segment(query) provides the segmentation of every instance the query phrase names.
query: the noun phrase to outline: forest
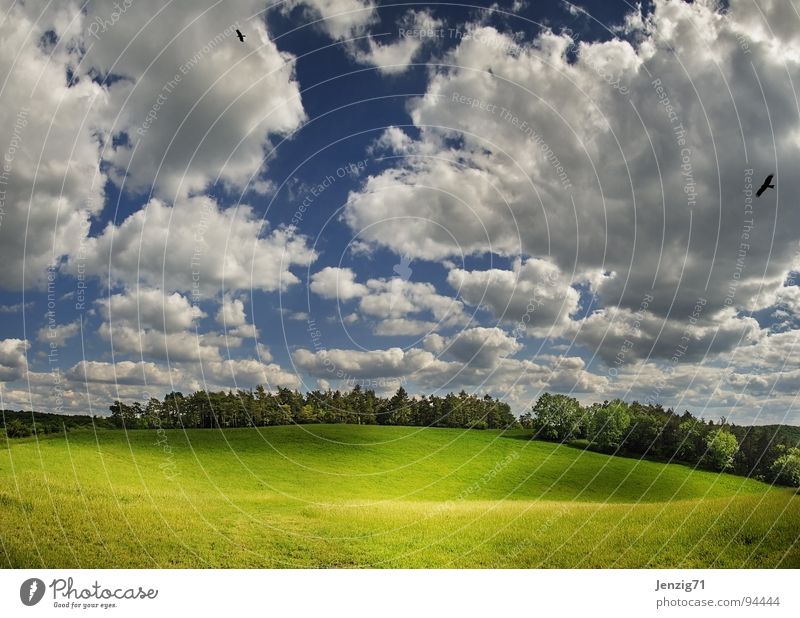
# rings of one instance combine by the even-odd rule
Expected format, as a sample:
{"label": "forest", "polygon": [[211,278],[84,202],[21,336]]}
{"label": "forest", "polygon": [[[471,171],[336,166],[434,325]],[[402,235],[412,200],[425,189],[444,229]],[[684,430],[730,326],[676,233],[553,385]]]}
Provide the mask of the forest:
{"label": "forest", "polygon": [[632,456],[663,461],[684,463],[712,470],[728,472],[769,482],[800,487],[800,427],[783,425],[739,426],[730,423],[724,418],[717,422],[698,418],[686,411],[681,414],[658,405],[625,402],[619,399],[583,406],[573,397],[544,393],[532,408],[518,419],[521,425],[532,430],[534,438],[565,443],[581,443],[591,449],[611,454]]}
{"label": "forest", "polygon": [[410,397],[402,386],[389,398],[380,397],[372,390],[364,390],[357,383],[351,391],[344,393],[338,390],[301,392],[284,388],[271,392],[260,385],[254,390],[210,392],[201,390],[186,396],[179,392],[168,393],[163,400],[152,398],[145,404],[114,402],[110,407],[111,421],[116,427],[137,428],[221,428],[318,423],[334,424],[338,423],[421,426],[483,429],[500,429],[514,426],[518,421],[507,404],[486,395],[482,398],[462,391],[457,395]]}
{"label": "forest", "polygon": [[7,437],[14,438],[86,427],[138,429],[195,428],[199,429],[253,427],[311,423],[338,424],[390,425],[478,429],[500,429],[521,428],[529,430],[533,439],[559,442],[604,453],[685,464],[791,486],[800,486],[800,427],[784,425],[739,426],[722,419],[718,421],[701,419],[686,411],[682,413],[656,405],[616,400],[585,406],[567,395],[543,393],[529,411],[516,418],[508,404],[487,394],[481,397],[462,391],[458,394],[410,396],[402,386],[389,398],[357,385],[347,393],[336,390],[301,392],[284,388],[272,392],[259,385],[256,389],[216,392],[201,390],[188,395],[171,391],[163,399],[151,398],[145,403],[113,401],[109,416],[100,417],[59,415],[36,412],[2,412]]}

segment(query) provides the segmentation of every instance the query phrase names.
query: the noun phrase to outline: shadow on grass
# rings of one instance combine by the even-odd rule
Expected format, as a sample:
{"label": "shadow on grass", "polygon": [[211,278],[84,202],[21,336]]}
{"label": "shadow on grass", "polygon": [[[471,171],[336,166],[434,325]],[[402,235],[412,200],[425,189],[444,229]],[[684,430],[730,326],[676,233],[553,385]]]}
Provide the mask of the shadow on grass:
{"label": "shadow on grass", "polygon": [[[591,453],[655,463],[682,466],[693,471],[709,472],[719,474],[726,474],[755,481],[779,488],[786,486],[777,485],[756,477],[744,474],[736,474],[732,472],[721,472],[680,460],[654,456],[647,456],[637,453],[624,451],[608,452],[592,448],[589,441],[585,439],[580,439],[567,442],[552,441],[535,438],[532,432],[517,430],[521,433],[503,435],[504,438],[519,440],[535,441],[569,448]],[[800,488],[798,488],[794,495],[800,497]]]}

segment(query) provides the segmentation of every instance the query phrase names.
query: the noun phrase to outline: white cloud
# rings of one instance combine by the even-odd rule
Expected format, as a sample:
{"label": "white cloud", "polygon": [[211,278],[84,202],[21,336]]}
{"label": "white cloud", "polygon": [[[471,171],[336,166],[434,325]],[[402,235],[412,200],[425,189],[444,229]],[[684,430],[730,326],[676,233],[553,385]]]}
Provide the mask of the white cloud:
{"label": "white cloud", "polygon": [[[289,228],[274,229],[267,234],[262,234],[262,223],[248,205],[222,209],[210,197],[194,197],[181,200],[171,207],[156,198],[117,225],[109,224],[99,237],[90,239],[87,249],[86,271],[99,277],[111,275],[112,283],[123,283],[129,287],[139,284],[211,298],[224,291],[257,289],[267,291],[283,290],[300,280],[289,269],[296,265],[309,265],[317,256],[308,246],[306,238]],[[78,266],[74,259],[69,268],[74,272]]]}
{"label": "white cloud", "polygon": [[[10,289],[26,288],[46,283],[48,266],[77,250],[88,231],[89,216],[98,214],[103,205],[105,176],[99,169],[99,144],[93,133],[98,129],[97,112],[108,105],[103,89],[86,78],[69,86],[66,79],[67,67],[76,65],[78,53],[69,43],[74,32],[82,26],[84,18],[75,3],[40,12],[33,6],[3,2],[0,24],[0,75],[4,76],[0,90],[0,126],[4,127],[0,141],[0,259],[4,265],[0,272],[0,286]],[[49,29],[64,39],[53,50],[36,46],[42,36]]]}
{"label": "white cloud", "polygon": [[143,329],[128,325],[117,325],[104,322],[98,330],[98,334],[110,343],[116,355],[129,355],[139,358],[169,359],[170,361],[185,362],[221,361],[222,357],[220,347],[238,347],[241,343],[241,339],[234,337],[225,337],[217,333],[197,333],[186,331],[167,333],[151,329]]}
{"label": "white cloud", "polygon": [[456,299],[438,294],[432,284],[425,282],[414,282],[395,277],[388,280],[378,279],[369,279],[366,285],[369,291],[360,301],[359,306],[362,313],[379,318],[400,318],[413,314],[429,311],[442,327],[466,323],[468,318],[463,312],[463,304]]}
{"label": "white cloud", "polygon": [[467,365],[482,368],[491,368],[496,366],[499,360],[511,356],[521,350],[523,346],[501,329],[497,328],[490,328],[476,327],[462,331],[450,339],[445,346],[446,354],[458,361]]}
{"label": "white cloud", "polygon": [[494,317],[517,326],[530,335],[558,337],[570,323],[570,315],[577,311],[580,298],[578,291],[571,287],[571,277],[561,272],[557,266],[546,260],[530,258],[524,262],[516,259],[511,270],[496,269],[468,271],[461,269],[453,269],[448,274],[448,282],[466,302],[474,306],[482,306],[490,310]]}
{"label": "white cloud", "polygon": [[268,363],[274,359],[268,347],[261,342],[257,342],[256,347],[258,360],[265,363]]}
{"label": "white cloud", "polygon": [[211,362],[206,365],[206,379],[213,383],[229,385],[233,384],[241,388],[251,388],[259,384],[264,385],[270,389],[274,389],[278,387],[296,388],[300,387],[300,380],[295,374],[284,370],[276,363],[266,363],[253,359],[227,359],[220,362]]}
{"label": "white cloud", "polygon": [[[522,346],[500,329],[477,327],[465,330],[447,339],[432,335],[425,339],[427,344],[437,337],[440,344],[422,349],[414,348],[406,350],[397,347],[381,350],[363,351],[338,349],[322,350],[313,353],[304,349],[295,350],[293,358],[298,367],[314,375],[324,377],[351,378],[376,378],[413,376],[419,372],[424,373],[440,371],[457,366],[461,368],[468,367],[483,369],[497,367],[504,358],[519,351]],[[449,357],[453,361],[444,361],[436,356]],[[429,350],[435,348],[436,355]]]}
{"label": "white cloud", "polygon": [[288,0],[280,7],[285,13],[301,6],[310,19],[319,20],[318,27],[325,31],[332,39],[341,41],[352,38],[364,33],[369,26],[375,23],[377,19],[376,4],[373,0]]}
{"label": "white cloud", "polygon": [[409,154],[413,151],[414,143],[408,135],[401,129],[395,126],[390,126],[384,130],[381,134],[369,148],[370,153],[374,153],[382,151],[387,151],[399,154]]}
{"label": "white cloud", "polygon": [[[264,9],[258,1],[238,2],[234,12],[226,3],[165,4],[156,0],[135,0],[111,27],[98,29],[98,21],[107,20],[114,7],[101,3],[92,3],[86,8],[83,65],[101,74],[122,77],[107,89],[112,113],[108,113],[106,137],[127,135],[128,139],[108,144],[103,157],[115,165],[115,178],[130,190],[151,191],[171,201],[201,191],[217,180],[237,190],[252,180],[257,186],[264,183],[257,177],[273,144],[269,137],[287,135],[301,126],[305,116],[294,71],[294,56],[279,51],[260,19],[237,22]],[[234,32],[237,27],[247,34],[244,44],[239,42]]]}
{"label": "white cloud", "polygon": [[232,298],[227,296],[223,298],[219,311],[216,316],[216,321],[227,328],[234,328],[246,325],[247,321],[243,300],[236,298]]}
{"label": "white cloud", "polygon": [[293,360],[298,369],[320,379],[376,383],[392,380],[394,389],[399,384],[414,385],[425,392],[446,392],[459,390],[463,388],[480,393],[492,392],[512,402],[519,411],[531,403],[540,391],[546,389],[574,392],[599,392],[607,386],[608,378],[590,373],[580,357],[541,355],[532,360],[511,358],[522,346],[500,329],[472,328],[449,338],[434,334],[425,338],[423,348],[374,350],[369,351],[338,349],[312,351],[301,349],[294,351]]}
{"label": "white cloud", "polygon": [[336,349],[313,352],[303,349],[296,350],[292,355],[296,366],[314,376],[330,379],[352,379],[396,377],[410,375],[422,369],[426,369],[438,363],[431,353],[421,350],[412,350],[406,351],[396,347],[383,350],[363,351]]}
{"label": "white cloud", "polygon": [[621,352],[628,362],[635,359],[669,359],[678,354],[683,361],[699,362],[706,358],[712,358],[740,347],[744,350],[766,338],[766,333],[753,318],[736,316],[733,310],[720,311],[715,315],[703,315],[701,306],[695,318],[692,314],[666,319],[647,311],[636,312],[623,308],[612,307],[595,312],[580,322],[572,322],[564,335],[599,355],[607,364],[612,364]]}
{"label": "white cloud", "polygon": [[0,305],[0,313],[14,313],[23,312],[33,307],[35,303],[31,301],[31,302],[12,304],[14,305]]}
{"label": "white cloud", "polygon": [[179,384],[183,377],[179,370],[174,366],[170,370],[162,367],[152,362],[142,362],[122,361],[115,363],[96,361],[79,361],[66,372],[66,376],[76,384],[87,383],[100,383],[120,385],[143,385],[147,384],[160,385]]}
{"label": "white cloud", "polygon": [[413,61],[418,58],[426,43],[433,42],[435,38],[429,34],[442,27],[442,21],[433,18],[429,11],[408,11],[398,25],[398,39],[389,43],[383,43],[370,36],[367,41],[366,49],[362,49],[357,45],[353,45],[351,52],[355,59],[359,62],[377,67],[380,73],[393,75],[405,72]]}
{"label": "white cloud", "polygon": [[11,338],[0,340],[0,381],[7,382],[19,379],[25,375],[28,367],[26,353],[31,345],[25,340]]}
{"label": "white cloud", "polygon": [[59,346],[63,345],[65,341],[73,337],[80,332],[80,321],[76,321],[66,324],[60,324],[52,323],[45,326],[38,330],[37,335],[37,341],[55,344]]}
{"label": "white cloud", "polygon": [[380,320],[374,330],[375,335],[388,336],[414,336],[430,332],[436,329],[438,325],[436,322],[403,318],[389,318]]}
{"label": "white cloud", "polygon": [[243,299],[238,298],[234,298],[227,295],[223,298],[216,316],[217,323],[224,326],[225,334],[229,339],[231,337],[243,339],[250,338],[254,339],[258,337],[258,330],[253,323],[248,323]]}
{"label": "white cloud", "polygon": [[286,14],[301,6],[308,20],[316,20],[316,26],[327,34],[332,40],[343,42],[344,48],[350,57],[357,62],[376,67],[381,74],[393,75],[405,72],[413,61],[417,59],[424,47],[436,39],[432,32],[442,27],[442,20],[435,19],[429,10],[410,10],[396,23],[396,31],[389,43],[378,39],[370,31],[379,23],[378,4],[372,0],[290,0],[281,4],[281,10]]}
{"label": "white cloud", "polygon": [[[205,363],[202,372],[196,363],[171,363],[169,367],[150,361],[145,362],[121,361],[114,363],[95,361],[80,361],[65,372],[63,385],[70,407],[81,401],[80,391],[88,390],[95,399],[106,401],[118,398],[143,401],[142,387],[147,387],[148,396],[161,396],[172,390],[191,392],[202,389],[219,390],[254,387],[260,383],[269,389],[280,387],[297,388],[300,380],[293,374],[285,371],[277,364],[260,362],[254,359],[227,359]],[[52,388],[52,377],[48,374],[36,374],[31,392],[33,398],[40,399],[44,396],[40,387]]]}
{"label": "white cloud", "polygon": [[[792,408],[800,373],[791,367],[797,331],[800,308],[800,287],[782,285],[789,272],[800,269],[797,248],[799,176],[793,172],[800,150],[797,100],[791,84],[800,81],[800,36],[791,2],[734,0],[726,17],[714,12],[715,1],[656,0],[651,15],[634,9],[617,31],[626,39],[579,43],[577,56],[566,53],[573,41],[546,30],[530,44],[482,23],[465,26],[470,34],[430,69],[426,92],[408,105],[414,129],[387,128],[369,150],[406,156],[384,171],[371,172],[347,198],[342,220],[358,233],[357,248],[383,247],[414,260],[440,260],[456,297],[441,293],[430,282],[363,277],[349,268],[326,268],[312,275],[309,288],[320,297],[350,303],[344,323],[361,322],[381,336],[422,336],[419,349],[294,351],[297,367],[327,385],[336,380],[380,378],[393,386],[408,380],[418,388],[494,390],[520,402],[544,388],[645,399],[655,390],[664,401],[697,408],[729,406],[733,417],[768,407],[771,421]],[[297,376],[276,364],[264,344],[255,344],[260,360],[241,358],[258,334],[244,309],[244,290],[282,291],[299,282],[292,269],[312,265],[317,255],[294,229],[268,226],[251,206],[225,208],[201,192],[219,181],[229,189],[275,190],[275,182],[264,176],[265,149],[300,127],[306,118],[294,73],[294,58],[277,50],[259,18],[239,25],[248,35],[245,45],[222,33],[235,19],[228,7],[181,7],[141,0],[105,31],[90,32],[111,9],[101,3],[52,6],[33,1],[7,7],[0,28],[0,122],[6,127],[0,156],[13,155],[0,195],[0,287],[16,289],[47,283],[47,264],[66,260],[69,273],[108,278],[109,298],[98,302],[103,337],[120,357],[116,364],[88,360],[70,369],[64,396],[67,406],[88,409],[79,381],[88,375],[90,397],[138,397],[141,383],[199,389],[204,375],[213,388],[261,382],[297,386]],[[370,0],[297,0],[285,6],[306,11],[332,39],[341,43],[353,60],[392,74],[423,58],[421,38],[377,37],[379,7]],[[6,405],[52,407],[52,375],[28,371],[25,339],[0,340],[0,372]],[[87,242],[90,218],[104,213],[106,173],[120,184],[127,167],[126,189],[153,192],[142,209],[125,215]],[[539,355],[505,332],[527,315],[528,334],[545,339]],[[774,171],[778,186],[746,210],[744,192]],[[447,335],[434,330],[474,324],[466,309],[481,306],[497,322]],[[189,299],[195,291],[226,332],[193,332],[206,315]],[[463,256],[502,255],[512,266],[466,268]],[[578,288],[597,295],[596,310],[581,318]],[[408,12],[402,25],[439,25],[428,12]],[[771,313],[779,323],[763,330],[749,312]],[[78,322],[55,326],[59,343],[77,333]],[[264,6],[253,2],[237,7],[244,16]],[[115,76],[103,87],[89,77]],[[57,42],[39,43],[49,29]],[[27,375],[32,391],[18,386]],[[650,294],[647,311],[636,312]],[[47,326],[36,333],[46,343]]]}
{"label": "white cloud", "polygon": [[438,356],[443,352],[446,347],[447,341],[445,338],[437,333],[430,333],[423,338],[422,345],[424,349]]}
{"label": "white cloud", "polygon": [[[348,197],[343,219],[365,241],[417,259],[446,260],[493,253],[519,259],[529,269],[547,263],[562,274],[554,291],[567,295],[563,304],[549,297],[533,333],[577,331],[568,318],[579,300],[569,284],[590,280],[603,308],[635,313],[647,292],[656,290],[648,311],[668,323],[648,336],[662,339],[652,353],[668,354],[670,333],[678,333],[700,298],[708,302],[699,325],[704,343],[722,329],[709,353],[729,351],[743,332],[753,340],[754,323],[722,311],[728,306],[757,309],[766,291],[778,289],[795,258],[800,211],[791,205],[800,188],[792,163],[800,158],[796,99],[787,77],[800,81],[797,33],[785,26],[791,6],[733,1],[727,18],[713,13],[714,3],[657,0],[652,16],[629,22],[629,41],[581,42],[577,59],[567,58],[570,39],[546,31],[529,46],[488,26],[476,26],[433,72],[425,94],[409,104],[411,118],[421,134],[415,145],[395,134],[383,141],[405,152],[424,152],[369,178]],[[473,303],[487,291],[484,303],[496,317],[516,318],[526,294],[518,294],[517,273],[455,271],[451,283],[465,283],[464,299]],[[779,189],[763,196],[751,213],[745,206],[745,192],[775,170]],[[617,340],[586,336],[599,316],[588,322],[579,339],[599,346],[605,359],[617,354]],[[669,111],[653,83],[658,78],[673,106]]]}
{"label": "white cloud", "polygon": [[[145,0],[132,3],[113,24],[107,21],[113,7],[91,2],[83,13],[76,5],[54,7],[28,3],[11,7],[0,25],[0,38],[4,43],[0,72],[7,77],[0,92],[0,123],[7,128],[8,140],[0,144],[8,169],[4,169],[0,242],[5,269],[0,274],[0,286],[14,289],[44,284],[47,266],[86,252],[93,257],[99,248],[82,246],[89,230],[90,217],[101,213],[107,174],[101,171],[101,158],[114,164],[112,175],[120,184],[124,168],[126,189],[152,189],[171,201],[201,190],[218,180],[230,188],[265,185],[258,175],[262,169],[270,134],[284,135],[298,128],[305,117],[293,73],[293,57],[278,51],[258,19],[247,23],[248,43],[242,46],[233,34],[231,14],[224,6],[186,8]],[[237,7],[250,16],[261,6],[254,1],[250,7]],[[254,243],[257,233],[249,229],[244,245]],[[40,44],[45,33],[53,33],[53,42]],[[115,79],[99,84],[96,78],[108,75]],[[147,36],[140,36],[146,22]],[[246,207],[245,218],[253,218]]]}
{"label": "white cloud", "polygon": [[109,298],[96,301],[100,308],[101,315],[106,321],[129,326],[155,330],[166,333],[173,333],[183,331],[194,326],[197,320],[205,316],[198,306],[192,304],[188,298],[176,292],[168,294],[159,289],[141,286],[135,289],[113,294]]}
{"label": "white cloud", "polygon": [[[137,290],[127,290],[97,302],[103,320],[97,332],[110,346],[116,356],[128,356],[147,359],[169,359],[171,363],[195,363],[194,369],[190,370],[184,364],[184,373],[199,373],[193,377],[200,379],[200,363],[219,363],[234,350],[238,350],[246,339],[254,339],[259,335],[254,325],[247,322],[243,300],[224,295],[220,300],[216,318],[218,323],[226,327],[223,333],[201,329],[200,320],[207,315],[185,296],[178,293],[167,294],[158,289],[142,287]],[[267,348],[261,345],[261,360],[267,362],[272,358]]]}
{"label": "white cloud", "polygon": [[312,275],[310,287],[311,291],[327,299],[337,299],[340,301],[344,301],[363,296],[368,292],[367,288],[363,285],[355,282],[355,274],[352,269],[346,268],[326,267]]}
{"label": "white cloud", "polygon": [[[358,308],[362,317],[376,318],[380,320],[374,332],[382,335],[419,334],[437,327],[447,327],[466,324],[468,320],[461,301],[437,293],[435,287],[431,283],[409,281],[399,277],[387,279],[368,279],[365,285],[355,281],[355,273],[349,268],[327,267],[311,276],[310,290],[326,299],[336,299],[340,302],[359,299]],[[436,321],[411,319],[407,316],[428,312]]]}

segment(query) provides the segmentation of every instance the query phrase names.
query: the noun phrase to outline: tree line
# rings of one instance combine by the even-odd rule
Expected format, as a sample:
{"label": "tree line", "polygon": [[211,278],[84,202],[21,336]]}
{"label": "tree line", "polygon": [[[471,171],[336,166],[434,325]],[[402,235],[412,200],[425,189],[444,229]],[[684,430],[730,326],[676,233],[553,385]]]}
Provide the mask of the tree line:
{"label": "tree line", "polygon": [[800,486],[800,428],[785,426],[736,426],[723,419],[719,422],[697,418],[686,410],[682,415],[658,405],[647,405],[636,402],[628,403],[619,399],[583,406],[573,397],[545,393],[519,420],[521,425],[532,430],[534,438],[567,443],[581,441],[591,449],[612,454],[631,455],[665,461],[685,463],[712,470],[723,471],[790,486]]}
{"label": "tree line", "polygon": [[0,414],[2,415],[3,427],[8,438],[19,438],[28,437],[34,434],[41,434],[62,433],[75,429],[84,429],[93,427],[108,428],[114,428],[108,417],[81,415],[69,415],[31,411],[25,411],[1,410]]}
{"label": "tree line", "polygon": [[303,394],[283,387],[271,393],[260,385],[254,390],[212,392],[201,390],[188,395],[177,392],[168,393],[163,399],[152,398],[145,403],[135,402],[130,404],[116,401],[110,406],[112,424],[117,427],[134,428],[222,428],[319,423],[335,423],[397,425],[487,429],[510,428],[518,422],[508,405],[488,395],[481,397],[463,392],[441,396],[431,395],[411,398],[402,386],[389,398],[379,396],[372,390],[364,390],[357,384],[351,391],[343,393],[339,390],[313,391]]}
{"label": "tree line", "polygon": [[129,403],[114,400],[108,417],[70,416],[33,412],[4,411],[6,435],[11,438],[91,426],[98,427],[135,429],[158,428],[224,428],[317,423],[340,423],[488,429],[526,428],[531,430],[533,438],[574,444],[610,454],[629,455],[669,462],[678,462],[792,486],[800,486],[800,427],[782,425],[760,426],[738,426],[724,421],[703,420],[686,411],[681,414],[661,406],[615,400],[583,406],[573,397],[544,393],[530,410],[517,419],[507,404],[488,395],[481,397],[465,393],[410,397],[402,386],[392,397],[383,397],[356,384],[350,392],[314,390],[305,394],[282,387],[273,393],[260,386],[253,390],[222,391],[216,392],[201,390],[188,395],[173,391],[160,399]]}

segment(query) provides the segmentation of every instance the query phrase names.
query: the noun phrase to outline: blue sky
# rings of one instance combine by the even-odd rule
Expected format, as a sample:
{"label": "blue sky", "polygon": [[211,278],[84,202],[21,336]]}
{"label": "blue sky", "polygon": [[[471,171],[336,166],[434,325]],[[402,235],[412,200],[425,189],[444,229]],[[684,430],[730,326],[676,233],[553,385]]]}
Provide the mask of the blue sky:
{"label": "blue sky", "polygon": [[[797,87],[800,59],[799,16],[793,3],[660,0],[640,6],[622,2],[524,2],[460,5],[375,2],[371,0],[294,0],[277,4],[209,2],[181,8],[143,0],[114,8],[101,3],[55,8],[35,3],[3,6],[0,29],[11,52],[0,60],[3,148],[8,168],[0,224],[5,269],[0,275],[0,389],[5,407],[104,412],[112,399],[208,388],[350,388],[355,381],[387,394],[403,384],[411,393],[462,390],[501,397],[520,413],[544,390],[570,393],[587,403],[622,396],[746,422],[797,422],[794,400],[800,374],[792,362],[800,294],[791,273],[797,271],[798,239],[792,168],[799,146]],[[777,188],[757,199],[749,197],[767,173],[777,173]]]}

